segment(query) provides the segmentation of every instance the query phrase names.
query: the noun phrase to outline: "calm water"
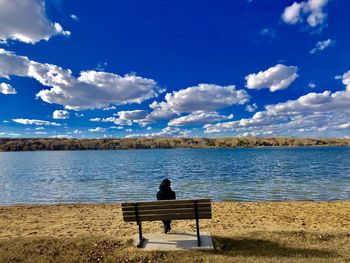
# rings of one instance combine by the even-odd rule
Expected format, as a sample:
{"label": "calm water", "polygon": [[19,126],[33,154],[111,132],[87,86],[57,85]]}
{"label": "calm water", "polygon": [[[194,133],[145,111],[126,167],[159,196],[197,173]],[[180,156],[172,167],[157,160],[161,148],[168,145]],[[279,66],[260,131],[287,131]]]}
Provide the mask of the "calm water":
{"label": "calm water", "polygon": [[18,152],[0,153],[0,204],[37,203],[106,202],[132,200],[153,200],[160,181],[165,177],[170,178],[179,199],[198,197],[210,197],[216,200],[238,200],[245,201],[268,200],[296,200],[306,199],[319,200],[350,199],[350,148],[333,148],[251,149],[183,149],[110,151],[48,152]]}

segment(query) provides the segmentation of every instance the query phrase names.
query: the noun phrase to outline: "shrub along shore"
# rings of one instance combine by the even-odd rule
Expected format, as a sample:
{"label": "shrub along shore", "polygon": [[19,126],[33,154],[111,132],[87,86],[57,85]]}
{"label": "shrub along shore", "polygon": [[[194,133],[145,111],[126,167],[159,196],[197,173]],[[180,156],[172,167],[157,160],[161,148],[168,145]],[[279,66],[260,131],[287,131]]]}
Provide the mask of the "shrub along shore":
{"label": "shrub along shore", "polygon": [[67,139],[45,138],[0,138],[0,151],[28,151],[51,150],[115,150],[138,149],[155,149],[178,148],[247,148],[270,147],[291,147],[314,146],[350,146],[350,139],[332,139],[328,138],[322,139],[302,138],[280,137],[263,138],[249,137],[229,137],[225,138],[125,138],[121,139],[117,138],[109,139]]}

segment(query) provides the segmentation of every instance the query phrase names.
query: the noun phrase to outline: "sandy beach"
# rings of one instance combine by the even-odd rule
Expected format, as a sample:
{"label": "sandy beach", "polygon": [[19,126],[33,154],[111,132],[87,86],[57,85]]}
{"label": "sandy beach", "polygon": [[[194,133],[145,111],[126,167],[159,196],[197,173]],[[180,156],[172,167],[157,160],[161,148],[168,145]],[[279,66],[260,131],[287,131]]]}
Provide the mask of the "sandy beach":
{"label": "sandy beach", "polygon": [[[202,220],[199,225],[202,231],[211,232],[216,250],[212,252],[186,251],[182,252],[144,252],[132,247],[132,236],[137,233],[136,223],[124,223],[122,219],[120,204],[30,205],[6,206],[0,207],[0,262],[187,262],[350,262],[350,201],[319,202],[305,201],[296,202],[227,202],[213,203],[213,218],[209,220]],[[173,232],[195,231],[195,221],[173,221]],[[144,227],[144,233],[162,233],[161,222],[145,222]]]}

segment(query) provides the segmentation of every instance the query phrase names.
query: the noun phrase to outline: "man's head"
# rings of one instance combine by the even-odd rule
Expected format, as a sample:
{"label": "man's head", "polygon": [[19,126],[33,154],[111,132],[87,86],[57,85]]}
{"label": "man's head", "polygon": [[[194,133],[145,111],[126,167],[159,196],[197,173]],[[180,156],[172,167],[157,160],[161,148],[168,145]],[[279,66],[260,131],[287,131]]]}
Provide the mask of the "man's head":
{"label": "man's head", "polygon": [[162,184],[168,187],[170,187],[171,183],[172,182],[168,179],[163,179],[161,183]]}

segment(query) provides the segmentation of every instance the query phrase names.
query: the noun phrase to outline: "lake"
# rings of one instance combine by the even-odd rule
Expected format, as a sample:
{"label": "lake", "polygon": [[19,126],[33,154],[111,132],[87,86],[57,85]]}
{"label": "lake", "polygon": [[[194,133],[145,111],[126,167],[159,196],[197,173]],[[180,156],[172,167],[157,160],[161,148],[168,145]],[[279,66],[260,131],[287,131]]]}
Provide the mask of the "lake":
{"label": "lake", "polygon": [[209,197],[217,201],[229,200],[244,201],[289,200],[323,200],[350,199],[350,147],[326,147],[322,148],[312,147],[295,148],[226,149],[170,149],[103,151],[53,151],[31,152],[0,152],[0,205],[23,204],[79,203],[103,203],[133,200],[154,200],[161,179],[166,178],[172,179],[172,188],[176,191],[178,199]]}

